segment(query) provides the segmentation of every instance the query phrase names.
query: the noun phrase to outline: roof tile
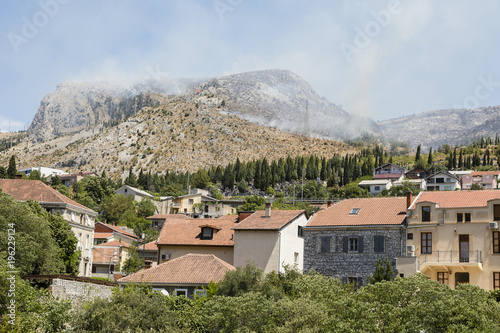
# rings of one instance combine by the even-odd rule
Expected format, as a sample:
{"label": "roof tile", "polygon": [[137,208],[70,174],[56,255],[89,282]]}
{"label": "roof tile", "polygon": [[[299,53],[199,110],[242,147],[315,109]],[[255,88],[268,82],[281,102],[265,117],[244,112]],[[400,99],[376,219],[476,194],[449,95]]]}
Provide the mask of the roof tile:
{"label": "roof tile", "polygon": [[254,213],[246,218],[233,228],[233,230],[280,230],[284,226],[297,217],[305,212],[304,210],[272,210],[270,218],[265,216],[265,211],[261,210]]}
{"label": "roof tile", "polygon": [[421,192],[410,208],[414,209],[416,203],[426,202],[430,202],[438,204],[440,208],[450,208],[473,207],[486,207],[489,200],[500,199],[500,190],[463,190],[461,191],[429,191]]}

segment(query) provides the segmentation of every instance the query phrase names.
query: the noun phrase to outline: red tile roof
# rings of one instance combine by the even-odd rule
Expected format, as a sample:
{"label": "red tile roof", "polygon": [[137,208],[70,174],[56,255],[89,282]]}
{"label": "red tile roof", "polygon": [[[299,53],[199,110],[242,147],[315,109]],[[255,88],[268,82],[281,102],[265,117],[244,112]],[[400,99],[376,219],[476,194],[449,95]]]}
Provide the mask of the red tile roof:
{"label": "red tile roof", "polygon": [[37,180],[9,179],[0,179],[0,188],[3,192],[8,194],[15,198],[16,200],[21,201],[33,200],[42,203],[63,203],[75,206],[86,210],[93,215],[97,215],[94,211],[70,199],[51,187]]}
{"label": "red tile roof", "polygon": [[271,217],[265,217],[265,211],[257,211],[243,220],[243,221],[237,224],[233,229],[236,230],[279,230],[287,224],[305,212],[304,210],[271,210]]}
{"label": "red tile roof", "polygon": [[[329,208],[314,214],[308,223],[306,227],[331,226],[348,226],[371,225],[398,225],[404,222],[406,215],[406,197],[389,197],[385,198],[356,198],[339,201]],[[359,208],[358,214],[350,214],[353,208]]]}
{"label": "red tile roof", "polygon": [[474,176],[480,176],[484,175],[489,174],[497,176],[500,174],[500,171],[475,171],[477,172],[472,172],[471,175]]}
{"label": "red tile roof", "polygon": [[[234,232],[232,229],[237,223],[237,216],[233,215],[214,219],[195,219],[191,218],[167,219],[164,224],[160,233],[157,244],[160,246],[163,245],[193,245],[216,246],[233,246],[234,244],[233,238]],[[201,226],[208,224],[221,229],[214,232],[212,239],[201,239]]]}
{"label": "red tile roof", "polygon": [[143,270],[128,276],[119,279],[118,282],[148,283],[169,284],[193,284],[198,285],[207,284],[211,282],[218,282],[224,278],[227,271],[232,271],[237,269],[212,254],[188,254],[181,257],[173,259],[151,268]]}
{"label": "red tile roof", "polygon": [[102,243],[96,246],[102,246],[117,247],[122,246],[128,248],[131,246],[128,243],[122,242],[118,240],[113,240],[111,241],[107,241],[109,242]]}
{"label": "red tile roof", "polygon": [[122,228],[117,226],[113,226],[113,225],[100,222],[95,223],[95,231],[93,232],[102,233],[117,232],[132,238],[138,238],[137,236],[130,232]]}
{"label": "red tile roof", "polygon": [[401,177],[402,175],[402,173],[395,173],[397,174],[391,173],[392,174],[387,173],[385,174],[377,174],[372,178],[375,179],[397,179]]}
{"label": "red tile roof", "polygon": [[114,235],[112,232],[94,232],[94,239],[106,239]]}
{"label": "red tile roof", "polygon": [[145,244],[145,247],[141,246],[139,246],[140,251],[141,250],[152,251],[157,251],[158,249],[158,247],[155,240]]}
{"label": "red tile roof", "polygon": [[500,190],[464,190],[460,191],[426,191],[419,194],[415,202],[410,208],[414,209],[416,203],[427,202],[437,203],[440,208],[451,208],[474,207],[486,207],[489,200],[500,199]]}

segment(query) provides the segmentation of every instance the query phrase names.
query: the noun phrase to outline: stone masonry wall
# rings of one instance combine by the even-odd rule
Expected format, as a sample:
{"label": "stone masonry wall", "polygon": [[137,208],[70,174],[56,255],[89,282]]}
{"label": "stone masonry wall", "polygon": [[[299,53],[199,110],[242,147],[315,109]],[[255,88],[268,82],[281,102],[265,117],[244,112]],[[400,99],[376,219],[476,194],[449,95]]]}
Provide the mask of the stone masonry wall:
{"label": "stone masonry wall", "polygon": [[102,285],[84,282],[59,279],[53,279],[51,287],[51,292],[54,298],[58,298],[60,300],[73,300],[73,305],[77,305],[83,302],[94,300],[96,298],[104,298],[109,299],[112,294],[112,286]]}
{"label": "stone masonry wall", "polygon": [[[396,256],[401,256],[404,251],[406,245],[405,238],[405,231],[398,226],[397,228],[374,229],[327,229],[319,230],[304,228],[304,272],[309,272],[312,268],[319,273],[340,279],[341,281],[346,282],[348,277],[356,277],[362,286],[367,283],[368,277],[372,275],[375,268],[376,261],[380,258],[388,257],[396,273]],[[358,253],[352,252],[344,253],[344,246],[343,242],[344,236],[353,237],[363,236],[363,253]],[[384,236],[384,252],[380,253],[374,251],[374,236]],[[321,252],[321,236],[330,237],[330,252]]]}

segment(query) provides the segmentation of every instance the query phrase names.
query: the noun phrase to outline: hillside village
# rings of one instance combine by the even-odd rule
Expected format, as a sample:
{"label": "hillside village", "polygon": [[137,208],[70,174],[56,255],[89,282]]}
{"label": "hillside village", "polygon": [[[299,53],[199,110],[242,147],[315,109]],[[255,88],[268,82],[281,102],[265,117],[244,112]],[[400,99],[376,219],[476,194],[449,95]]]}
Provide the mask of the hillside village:
{"label": "hillside village", "polygon": [[[299,274],[317,272],[357,291],[375,282],[422,275],[453,291],[463,284],[477,286],[486,291],[500,290],[500,202],[497,137],[480,139],[469,147],[440,147],[438,151],[422,154],[419,146],[415,156],[387,154],[382,145],[363,148],[357,153],[320,158],[314,155],[282,158],[269,162],[265,159],[231,163],[223,167],[199,168],[197,172],[154,174],[142,170],[136,175],[131,167],[125,180],[108,178],[106,173],[84,172],[72,173],[44,166],[17,169],[16,158],[13,154],[7,167],[0,166],[0,185],[2,198],[28,204],[26,208],[51,223],[65,223],[66,236],[56,236],[52,254],[64,259],[60,266],[47,267],[35,257],[22,264],[22,277],[49,287],[54,297],[72,302],[73,306],[98,298],[110,298],[113,285],[124,288],[138,284],[148,285],[155,291],[170,297],[181,296],[191,299],[208,296],[214,283],[223,283],[230,273],[250,269],[286,277],[292,269]],[[19,236],[22,222],[11,219],[8,225]],[[18,264],[24,252],[22,245],[8,263]]]}

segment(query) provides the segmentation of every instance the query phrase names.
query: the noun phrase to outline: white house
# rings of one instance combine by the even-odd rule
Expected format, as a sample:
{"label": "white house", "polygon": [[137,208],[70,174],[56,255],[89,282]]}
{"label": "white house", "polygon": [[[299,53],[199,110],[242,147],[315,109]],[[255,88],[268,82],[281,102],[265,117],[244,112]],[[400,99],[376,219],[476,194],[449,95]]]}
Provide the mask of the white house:
{"label": "white house", "polygon": [[393,185],[390,179],[376,179],[374,180],[365,180],[361,181],[358,185],[358,187],[368,189],[370,193],[371,194],[375,196],[385,189],[390,189]]}
{"label": "white house", "polygon": [[426,178],[426,191],[452,191],[457,189],[461,189],[461,183],[458,177],[446,172],[438,172]]}
{"label": "white house", "polygon": [[59,169],[50,168],[46,167],[28,167],[30,168],[25,168],[18,170],[18,171],[28,175],[33,171],[36,170],[40,172],[41,176],[47,178],[45,177],[60,176],[58,175],[68,174],[64,171]]}

